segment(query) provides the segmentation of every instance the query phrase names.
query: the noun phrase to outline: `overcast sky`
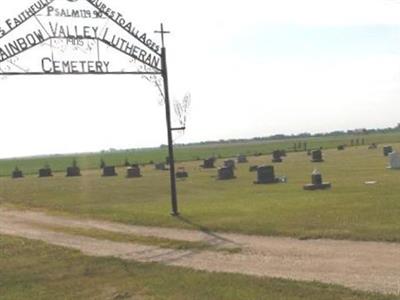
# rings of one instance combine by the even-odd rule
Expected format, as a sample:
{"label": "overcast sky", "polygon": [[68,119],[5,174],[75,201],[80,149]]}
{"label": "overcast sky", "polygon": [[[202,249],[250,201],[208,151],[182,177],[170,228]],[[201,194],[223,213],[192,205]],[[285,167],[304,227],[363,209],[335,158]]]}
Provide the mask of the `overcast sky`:
{"label": "overcast sky", "polygon": [[[171,33],[166,39],[170,80],[171,99],[182,99],[186,92],[191,92],[192,100],[186,133],[175,137],[176,142],[182,143],[198,141],[297,133],[395,126],[400,120],[400,1],[384,0],[291,0],[205,1],[151,0],[143,1],[103,0],[105,4],[120,12],[138,28],[159,41],[159,37],[153,33],[162,21]],[[166,143],[165,111],[155,87],[139,76],[85,76],[9,77],[0,79],[1,107],[1,137],[0,158],[42,154],[83,152],[114,148],[118,149],[155,146]],[[36,0],[8,1],[0,14],[0,28],[5,26],[5,19],[16,16]],[[39,59],[37,51],[21,53],[31,59]],[[87,7],[86,0],[78,0],[73,5]],[[67,0],[56,0],[57,5],[71,5]]]}

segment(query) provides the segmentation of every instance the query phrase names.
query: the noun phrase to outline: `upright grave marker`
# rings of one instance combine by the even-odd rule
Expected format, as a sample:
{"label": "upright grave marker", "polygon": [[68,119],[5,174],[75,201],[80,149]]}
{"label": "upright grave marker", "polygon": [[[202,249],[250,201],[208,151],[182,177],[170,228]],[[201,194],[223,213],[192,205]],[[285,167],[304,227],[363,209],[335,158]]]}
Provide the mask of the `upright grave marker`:
{"label": "upright grave marker", "polygon": [[[165,35],[170,32],[165,31],[162,23],[160,30],[155,32],[161,35],[161,47],[146,33],[140,30],[121,13],[113,9],[103,1],[93,0],[38,0],[22,13],[6,20],[0,27],[0,76],[57,75],[139,75],[143,76],[157,87],[165,103],[168,145],[168,155],[170,159],[170,172],[172,215],[179,215],[178,205],[173,142],[172,135],[173,131],[184,130],[185,126],[178,128],[172,128],[170,106]],[[24,55],[28,51],[32,52],[31,58]]]}
{"label": "upright grave marker", "polygon": [[310,160],[313,162],[323,162],[322,150],[315,150],[311,152],[312,159]]}
{"label": "upright grave marker", "polygon": [[397,170],[400,169],[400,156],[396,151],[389,153],[389,169],[393,169]]}
{"label": "upright grave marker", "polygon": [[389,156],[389,154],[393,152],[393,147],[391,146],[385,146],[383,149],[383,153],[385,157]]}
{"label": "upright grave marker", "polygon": [[23,177],[23,172],[20,170],[19,169],[17,166],[14,171],[12,173],[12,178],[15,179],[23,178],[24,176]]}

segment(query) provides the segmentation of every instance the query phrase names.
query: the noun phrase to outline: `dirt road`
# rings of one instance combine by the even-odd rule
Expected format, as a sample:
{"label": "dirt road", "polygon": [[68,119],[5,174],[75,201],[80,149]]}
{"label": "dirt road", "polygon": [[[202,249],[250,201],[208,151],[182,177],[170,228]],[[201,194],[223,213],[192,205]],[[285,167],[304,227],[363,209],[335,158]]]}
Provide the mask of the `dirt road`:
{"label": "dirt road", "polygon": [[[50,216],[37,212],[26,212],[0,209],[0,234],[17,236],[46,242],[50,244],[81,250],[84,254],[95,256],[111,256],[143,262],[156,262],[164,264],[214,272],[238,273],[256,276],[274,277],[307,281],[316,281],[337,284],[359,290],[372,291],[383,293],[400,294],[400,245],[387,243],[319,240],[303,241],[286,238],[275,238],[237,234],[228,234],[186,230],[135,226],[92,220],[82,220],[63,217]],[[239,253],[230,253],[210,251],[186,251],[154,247],[131,243],[121,243],[56,232],[34,224],[80,228],[97,229],[140,236],[146,236],[188,241],[201,241],[215,245],[240,247],[244,250]]]}

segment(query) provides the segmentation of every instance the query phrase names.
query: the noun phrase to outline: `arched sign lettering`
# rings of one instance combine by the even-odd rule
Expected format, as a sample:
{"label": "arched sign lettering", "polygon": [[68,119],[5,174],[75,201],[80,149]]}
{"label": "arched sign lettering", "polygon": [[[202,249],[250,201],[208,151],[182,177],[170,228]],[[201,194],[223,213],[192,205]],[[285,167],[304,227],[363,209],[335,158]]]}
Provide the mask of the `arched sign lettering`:
{"label": "arched sign lettering", "polygon": [[151,36],[141,30],[121,13],[99,0],[38,0],[26,9],[0,23],[0,76],[59,75],[144,75],[158,87],[165,101],[169,151],[171,185],[172,215],[178,215],[177,197],[172,132],[183,128],[172,128],[168,84],[168,77],[164,36],[168,32],[164,30],[161,23],[161,30],[154,32],[161,34],[161,46]]}

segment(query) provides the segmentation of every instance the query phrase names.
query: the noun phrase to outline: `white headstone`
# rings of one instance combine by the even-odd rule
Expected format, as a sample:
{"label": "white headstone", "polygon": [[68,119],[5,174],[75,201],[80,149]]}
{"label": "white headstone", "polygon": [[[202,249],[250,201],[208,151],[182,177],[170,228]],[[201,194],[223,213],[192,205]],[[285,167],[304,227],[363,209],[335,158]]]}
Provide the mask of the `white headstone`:
{"label": "white headstone", "polygon": [[400,169],[400,155],[395,151],[389,154],[389,168],[392,169]]}

